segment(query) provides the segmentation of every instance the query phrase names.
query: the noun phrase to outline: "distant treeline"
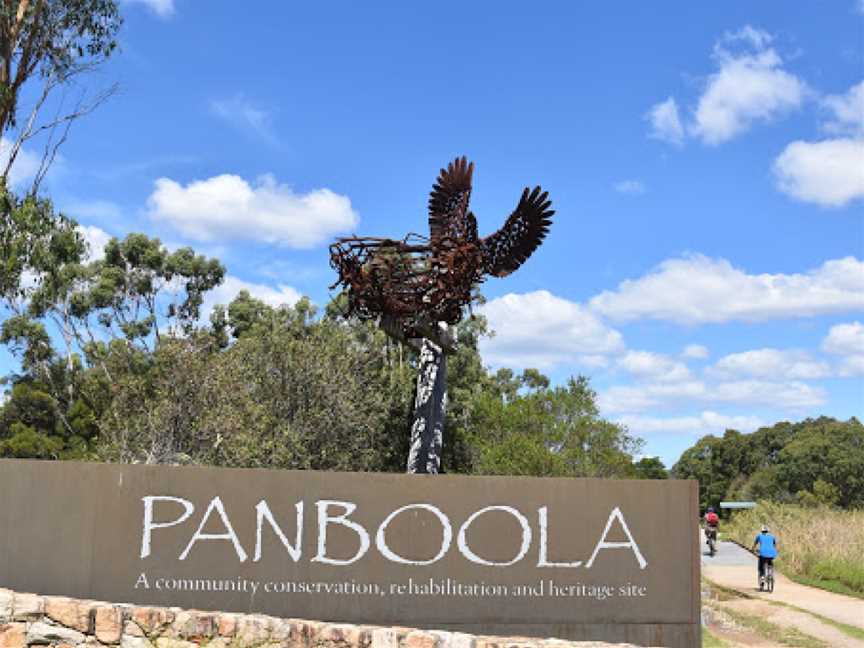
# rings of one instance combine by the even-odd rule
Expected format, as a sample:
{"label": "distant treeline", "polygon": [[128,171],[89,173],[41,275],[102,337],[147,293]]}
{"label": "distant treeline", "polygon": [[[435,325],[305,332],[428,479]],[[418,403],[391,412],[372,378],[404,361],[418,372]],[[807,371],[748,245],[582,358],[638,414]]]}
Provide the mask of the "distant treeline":
{"label": "distant treeline", "polygon": [[721,438],[711,435],[704,437],[684,453],[672,469],[673,477],[698,479],[700,486],[700,503],[703,509],[711,505],[717,507],[722,500],[769,500],[813,506],[821,504],[849,508],[864,507],[864,425],[854,417],[845,422],[824,416],[795,423],[783,422],[746,434],[729,429]]}

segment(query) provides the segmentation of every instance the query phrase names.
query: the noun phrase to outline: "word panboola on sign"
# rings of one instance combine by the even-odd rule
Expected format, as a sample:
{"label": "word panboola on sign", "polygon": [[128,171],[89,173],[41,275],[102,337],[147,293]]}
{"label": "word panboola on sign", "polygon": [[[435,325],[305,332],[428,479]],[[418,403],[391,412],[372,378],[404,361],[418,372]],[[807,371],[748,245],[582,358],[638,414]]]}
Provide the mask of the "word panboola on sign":
{"label": "word panboola on sign", "polygon": [[[450,551],[453,544],[454,525],[450,518],[441,508],[429,503],[414,503],[404,505],[388,513],[374,531],[374,544],[383,559],[398,564],[421,566],[435,564]],[[528,518],[516,507],[506,505],[488,505],[473,512],[458,526],[456,549],[465,560],[480,565],[506,568],[527,558],[536,535]],[[249,554],[235,529],[220,497],[212,497],[196,527],[192,519],[196,509],[192,500],[166,495],[148,495],[143,498],[143,516],[140,558],[147,558],[154,550],[154,531],[193,522],[194,531],[177,560],[185,561],[198,542],[227,541],[241,564],[249,559]],[[358,507],[353,501],[317,500],[314,504],[317,519],[315,553],[309,558],[311,562],[332,565],[351,565],[366,556],[372,544],[370,530],[350,517]],[[587,561],[550,562],[549,557],[549,511],[547,505],[537,508],[537,568],[591,568],[601,550],[629,549],[641,570],[647,568],[647,563],[619,507],[613,508]],[[387,540],[388,527],[398,516],[422,510],[440,525],[440,546],[434,556],[427,559],[400,555],[391,548]],[[473,523],[482,515],[498,511],[513,517],[521,533],[514,558],[502,561],[484,558],[479,547],[469,546],[468,533]],[[273,514],[267,500],[263,499],[254,506],[255,516],[253,562],[260,562],[263,556],[262,539],[265,532],[273,533],[295,564],[303,558],[303,538],[306,505],[303,500],[296,502],[291,539]],[[331,526],[340,526],[356,534],[357,551],[350,558],[338,558],[328,555],[328,532]],[[606,539],[616,521],[626,537],[625,541],[610,541]],[[215,514],[221,526],[221,532],[204,531]],[[157,517],[157,507],[162,514],[173,509],[176,517]]]}

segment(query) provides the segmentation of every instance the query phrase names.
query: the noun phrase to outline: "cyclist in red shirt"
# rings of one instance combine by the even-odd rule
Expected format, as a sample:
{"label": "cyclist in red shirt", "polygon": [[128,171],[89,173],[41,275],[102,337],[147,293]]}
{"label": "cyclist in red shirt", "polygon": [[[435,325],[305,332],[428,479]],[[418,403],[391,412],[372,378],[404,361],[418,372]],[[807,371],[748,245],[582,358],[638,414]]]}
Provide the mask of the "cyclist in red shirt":
{"label": "cyclist in red shirt", "polygon": [[713,540],[716,546],[717,535],[719,524],[719,517],[712,507],[709,506],[706,514],[704,518],[705,522],[705,529],[706,543],[710,545],[710,540]]}

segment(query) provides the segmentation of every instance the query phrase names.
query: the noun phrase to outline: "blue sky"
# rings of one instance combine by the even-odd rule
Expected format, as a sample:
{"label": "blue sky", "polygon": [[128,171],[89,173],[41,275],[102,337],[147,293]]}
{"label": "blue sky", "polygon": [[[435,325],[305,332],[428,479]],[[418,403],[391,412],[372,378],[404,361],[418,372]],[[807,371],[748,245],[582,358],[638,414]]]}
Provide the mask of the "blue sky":
{"label": "blue sky", "polygon": [[[542,184],[557,211],[549,239],[516,274],[484,284],[485,312],[497,334],[481,348],[489,366],[538,367],[560,381],[579,372],[591,376],[604,416],[625,423],[670,465],[698,436],[824,414],[843,418],[862,415],[864,376],[864,4],[857,0],[790,2],[536,3],[255,3],[254,11],[235,3],[194,0],[128,0],[120,51],[91,83],[93,88],[119,81],[122,92],[76,125],[44,189],[59,206],[81,222],[96,247],[108,236],[140,231],[220,257],[230,276],[209,302],[229,300],[243,287],[271,303],[292,302],[302,294],[323,305],[334,277],[328,265],[327,243],[344,233],[397,236],[428,231],[425,201],[438,169],[459,154],[476,162],[472,205],[485,235],[500,227],[526,185]],[[28,175],[28,156],[17,163],[20,177]],[[0,372],[15,365],[2,351]]]}

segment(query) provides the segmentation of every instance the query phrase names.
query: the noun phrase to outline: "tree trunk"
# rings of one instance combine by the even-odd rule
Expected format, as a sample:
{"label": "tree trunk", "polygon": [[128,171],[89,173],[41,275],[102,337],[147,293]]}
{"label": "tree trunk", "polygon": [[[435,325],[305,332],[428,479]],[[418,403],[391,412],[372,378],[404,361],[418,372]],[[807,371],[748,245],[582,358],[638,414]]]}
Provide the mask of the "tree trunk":
{"label": "tree trunk", "polygon": [[440,470],[440,459],[443,440],[447,394],[446,387],[446,353],[442,348],[427,338],[424,337],[420,352],[420,360],[407,470],[410,474],[438,474]]}

